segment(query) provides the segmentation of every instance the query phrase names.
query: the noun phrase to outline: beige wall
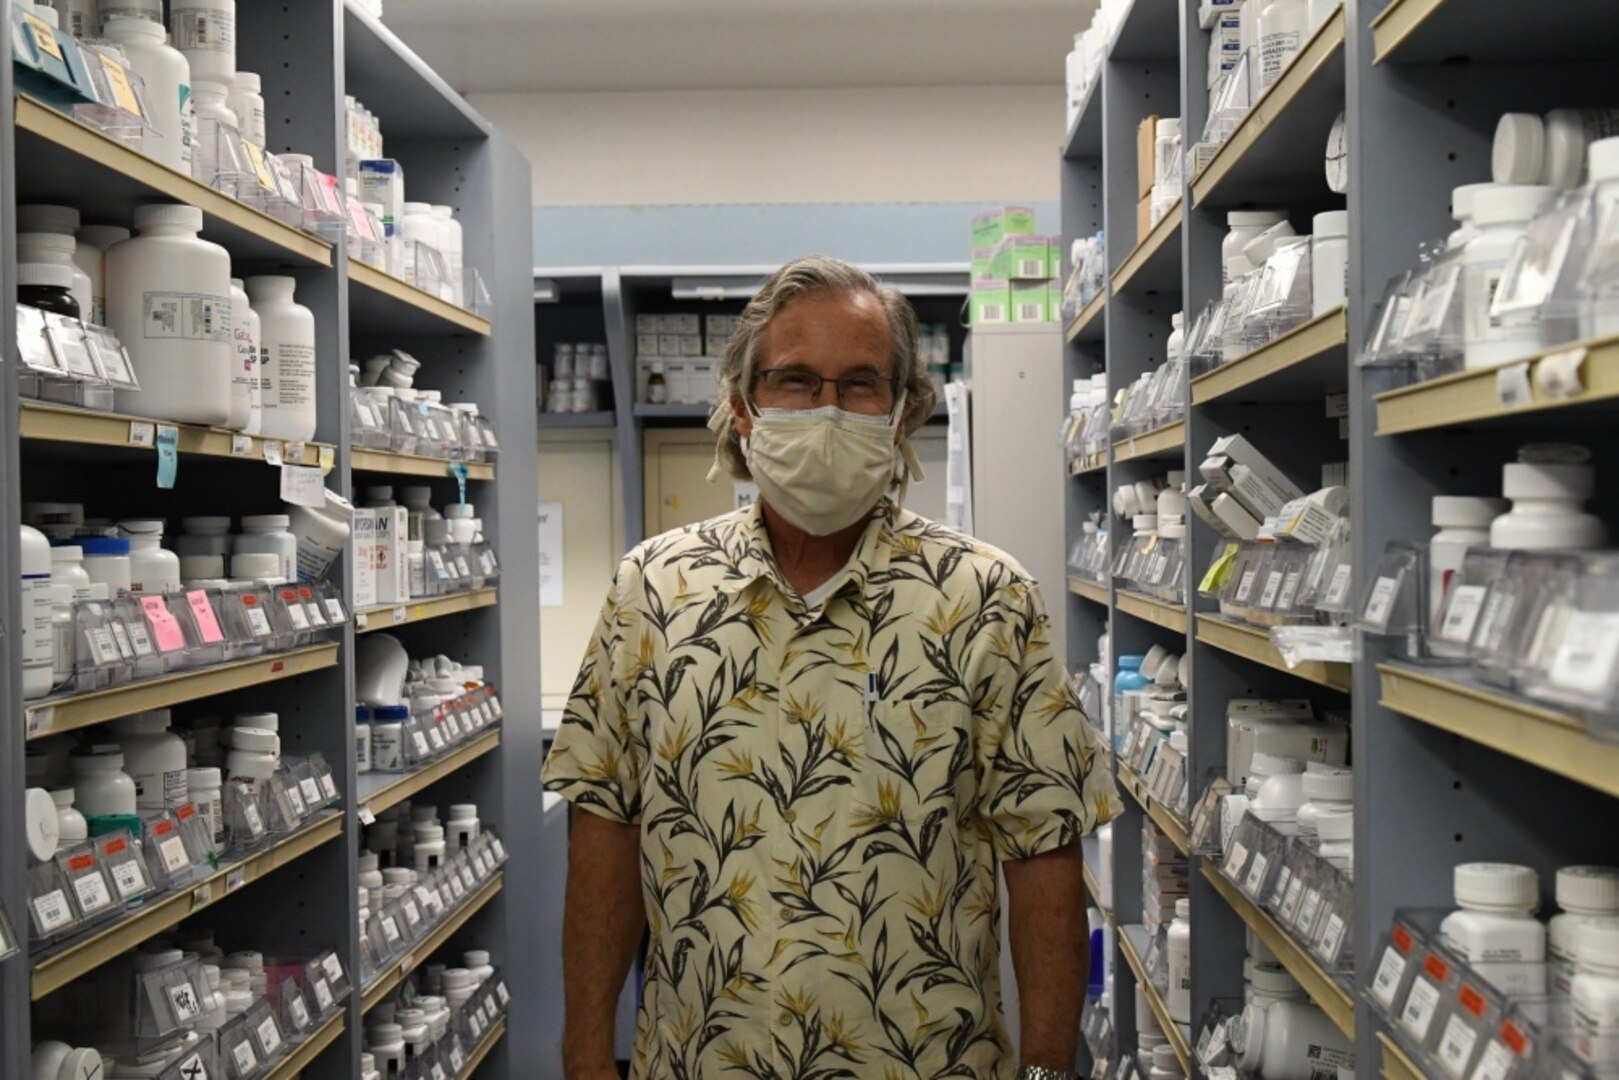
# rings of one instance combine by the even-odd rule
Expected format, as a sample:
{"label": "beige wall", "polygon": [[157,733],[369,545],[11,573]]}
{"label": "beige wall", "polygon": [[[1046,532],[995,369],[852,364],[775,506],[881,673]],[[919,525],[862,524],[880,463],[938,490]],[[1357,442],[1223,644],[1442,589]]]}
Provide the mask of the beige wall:
{"label": "beige wall", "polygon": [[532,163],[536,206],[689,205],[693,204],[994,201],[1007,199],[1052,200],[1058,199],[1057,149],[1063,134],[1063,94],[1060,86],[1033,86],[567,93],[470,95],[469,102],[513,140]]}

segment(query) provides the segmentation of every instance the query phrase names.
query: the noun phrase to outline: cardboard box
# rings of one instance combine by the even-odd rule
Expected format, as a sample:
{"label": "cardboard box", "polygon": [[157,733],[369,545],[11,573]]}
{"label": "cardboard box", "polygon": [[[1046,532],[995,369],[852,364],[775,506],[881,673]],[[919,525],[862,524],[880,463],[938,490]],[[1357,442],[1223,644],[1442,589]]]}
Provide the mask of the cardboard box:
{"label": "cardboard box", "polygon": [[659,355],[666,357],[678,357],[682,355],[682,347],[679,333],[665,332],[659,334],[659,345],[658,349]]}
{"label": "cardboard box", "polygon": [[659,335],[654,333],[637,332],[637,354],[643,356],[655,356],[659,354]]}
{"label": "cardboard box", "polygon": [[993,268],[993,263],[996,247],[985,248],[976,248],[972,251],[970,280],[975,281],[994,279]]}
{"label": "cardboard box", "polygon": [[1062,282],[1054,276],[1052,280],[1047,282],[1047,322],[1062,322],[1062,306],[1064,291]]}
{"label": "cardboard box", "polygon": [[687,366],[688,390],[694,403],[711,403],[717,394],[718,390],[719,361],[711,359],[696,359],[689,362]]}
{"label": "cardboard box", "polygon": [[1137,133],[1137,198],[1149,195],[1155,179],[1156,140],[1156,124],[1158,119],[1157,115],[1149,115],[1139,123]]}
{"label": "cardboard box", "polygon": [[673,316],[676,327],[675,333],[686,335],[700,335],[702,330],[701,315],[694,313],[686,313]]}
{"label": "cardboard box", "polygon": [[1008,277],[1015,280],[1042,281],[1054,276],[1049,269],[1050,258],[1048,237],[1040,236],[1013,237],[1007,241],[1010,273]]}
{"label": "cardboard box", "polygon": [[1141,197],[1138,203],[1136,219],[1137,225],[1137,234],[1136,239],[1137,245],[1145,240],[1153,225],[1152,216],[1152,197],[1150,192]]}
{"label": "cardboard box", "polygon": [[691,361],[678,358],[664,358],[663,362],[667,389],[668,402],[672,404],[689,404],[693,402],[689,374]]}
{"label": "cardboard box", "polygon": [[636,318],[636,331],[638,335],[656,335],[659,331],[659,316],[647,314],[638,314]]}
{"label": "cardboard box", "polygon": [[1049,279],[1062,279],[1064,275],[1063,267],[1064,243],[1062,236],[1057,235],[1044,237],[1047,249],[1047,269],[1043,276]]}
{"label": "cardboard box", "polygon": [[1032,208],[1022,207],[1001,207],[976,215],[972,220],[972,250],[992,248],[1008,237],[1034,234],[1034,212]]}
{"label": "cardboard box", "polygon": [[700,334],[692,333],[684,333],[678,335],[680,346],[680,356],[690,358],[703,356],[703,340]]}
{"label": "cardboard box", "polygon": [[1011,322],[1011,283],[1002,279],[972,282],[970,298],[970,324],[976,326],[981,325],[1004,324]]}
{"label": "cardboard box", "polygon": [[372,560],[376,604],[400,604],[410,601],[407,550],[408,510],[402,506],[364,511],[372,516],[373,527]]}
{"label": "cardboard box", "polygon": [[1049,281],[1015,281],[1011,287],[1011,298],[1012,322],[1021,324],[1032,323],[1041,323],[1048,320],[1049,305],[1048,301]]}
{"label": "cardboard box", "polygon": [[357,610],[378,606],[374,566],[376,511],[356,507],[352,520],[351,567],[354,591],[353,603]]}

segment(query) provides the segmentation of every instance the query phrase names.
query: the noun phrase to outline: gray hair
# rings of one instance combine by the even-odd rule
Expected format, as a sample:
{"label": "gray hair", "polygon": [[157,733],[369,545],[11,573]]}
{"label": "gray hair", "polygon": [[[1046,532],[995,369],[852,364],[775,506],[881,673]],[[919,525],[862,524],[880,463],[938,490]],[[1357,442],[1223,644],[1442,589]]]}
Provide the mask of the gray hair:
{"label": "gray hair", "polygon": [[813,255],[790,262],[772,275],[746,307],[724,352],[710,426],[717,436],[717,463],[735,479],[752,479],[743,454],[732,408],[733,400],[745,402],[756,371],[766,327],[792,300],[820,291],[873,294],[882,304],[891,330],[893,370],[907,402],[899,426],[906,439],[930,419],[937,399],[929,373],[918,361],[918,320],[912,305],[898,290],[881,285],[869,272],[829,256]]}

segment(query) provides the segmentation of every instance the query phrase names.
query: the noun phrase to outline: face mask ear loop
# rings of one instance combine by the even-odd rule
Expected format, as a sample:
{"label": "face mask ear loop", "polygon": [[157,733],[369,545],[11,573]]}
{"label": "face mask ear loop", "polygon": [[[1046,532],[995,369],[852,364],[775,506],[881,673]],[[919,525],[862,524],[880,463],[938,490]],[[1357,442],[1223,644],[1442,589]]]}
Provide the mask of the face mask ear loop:
{"label": "face mask ear loop", "polygon": [[[734,424],[734,419],[728,411],[717,404],[712,411],[706,425],[716,437],[716,446],[713,464],[706,475],[706,483],[715,484],[724,474],[725,470],[722,463],[721,446],[719,438],[727,429],[727,422]],[[747,452],[746,440],[742,440],[742,453],[745,461]]]}

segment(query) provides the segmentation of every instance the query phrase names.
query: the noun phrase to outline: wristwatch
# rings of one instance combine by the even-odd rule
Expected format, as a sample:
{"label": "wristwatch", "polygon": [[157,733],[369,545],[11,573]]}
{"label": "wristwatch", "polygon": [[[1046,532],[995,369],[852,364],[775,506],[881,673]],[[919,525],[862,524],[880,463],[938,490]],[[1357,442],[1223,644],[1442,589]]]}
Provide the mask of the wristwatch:
{"label": "wristwatch", "polygon": [[1017,1080],[1083,1080],[1078,1072],[1064,1071],[1038,1066],[1024,1066],[1017,1072]]}

